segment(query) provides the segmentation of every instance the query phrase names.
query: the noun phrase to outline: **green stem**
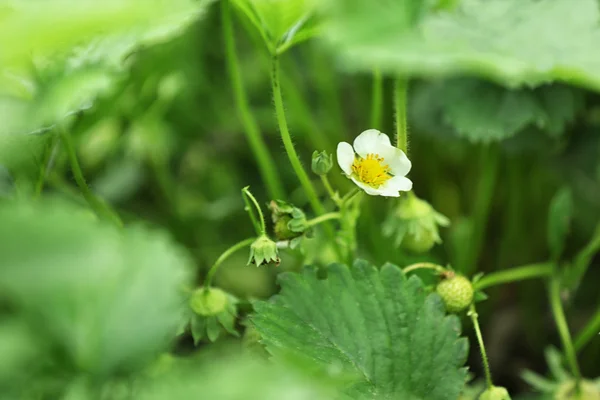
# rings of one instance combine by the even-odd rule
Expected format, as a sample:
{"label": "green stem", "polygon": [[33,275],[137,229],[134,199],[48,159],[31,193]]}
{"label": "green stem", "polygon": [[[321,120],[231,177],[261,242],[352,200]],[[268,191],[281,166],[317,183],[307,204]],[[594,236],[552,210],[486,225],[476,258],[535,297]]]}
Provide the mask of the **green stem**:
{"label": "green stem", "polygon": [[204,284],[205,288],[209,288],[211,285],[214,277],[220,265],[229,257],[234,253],[239,250],[243,248],[252,244],[257,238],[252,237],[241,241],[235,244],[223,252],[218,258],[210,269],[208,273]]}
{"label": "green stem", "polygon": [[373,79],[372,94],[371,105],[370,128],[381,129],[382,125],[382,121],[383,85],[383,81],[381,72],[377,68],[373,73]]}
{"label": "green stem", "polygon": [[479,346],[482,359],[482,363],[484,368],[487,388],[492,388],[493,385],[489,363],[484,343],[478,319],[478,315],[476,311],[475,306],[471,304],[468,315],[469,315],[472,321],[475,331]]}
{"label": "green stem", "polygon": [[234,31],[232,26],[229,0],[221,0],[221,15],[222,19],[223,35],[225,43],[225,53],[229,75],[233,90],[238,114],[244,127],[244,131],[254,156],[257,161],[259,170],[270,197],[275,199],[284,197],[284,191],[277,170],[264,141],[257,123],[252,113],[251,114],[247,95],[243,83],[235,47]]}
{"label": "green stem", "polygon": [[447,270],[443,267],[439,265],[432,263],[424,262],[420,262],[422,263],[418,263],[412,264],[402,269],[405,274],[418,269],[431,269],[437,271],[438,273],[442,273],[446,271]]}
{"label": "green stem", "polygon": [[344,204],[350,201],[355,196],[359,193],[360,193],[360,189],[356,188],[353,189],[345,195],[344,196],[341,200],[341,204]]}
{"label": "green stem", "polygon": [[60,128],[60,135],[71,165],[72,172],[75,180],[83,196],[94,212],[100,217],[111,221],[121,228],[123,224],[119,217],[114,211],[109,208],[107,204],[98,198],[89,188],[86,182],[78,160],[74,145],[71,136],[65,128]]}
{"label": "green stem", "polygon": [[407,118],[407,89],[408,83],[406,79],[396,78],[394,85],[394,102],[396,130],[396,146],[407,154],[408,154],[408,141]]}
{"label": "green stem", "polygon": [[318,199],[316,192],[307,174],[303,168],[300,160],[297,154],[288,128],[283,102],[279,77],[279,63],[278,58],[274,56],[272,62],[272,85],[275,108],[278,123],[284,147],[290,162],[306,194],[315,214],[320,215],[325,213],[325,209]]}
{"label": "green stem", "polygon": [[552,276],[553,270],[553,265],[549,263],[540,263],[538,264],[532,264],[501,271],[493,272],[485,276],[480,280],[474,284],[476,290],[482,290],[492,286],[511,282],[515,282],[530,279]]}
{"label": "green stem", "polygon": [[332,212],[325,214],[307,221],[307,225],[310,227],[314,226],[326,221],[330,220],[339,219],[341,218],[341,214],[338,212]]}
{"label": "green stem", "polygon": [[465,257],[461,272],[467,275],[471,275],[475,268],[479,259],[482,248],[485,235],[485,229],[487,225],[499,168],[500,161],[500,157],[498,149],[494,147],[487,147],[481,154],[482,173],[480,175],[475,198],[472,218],[473,222],[473,227],[470,246],[468,246],[468,252]]}
{"label": "green stem", "polygon": [[[242,191],[247,210],[258,235],[266,235],[266,227],[264,215],[260,206],[256,199],[249,190],[249,187],[244,187]],[[259,217],[258,221],[252,211],[252,204],[257,211]]]}
{"label": "green stem", "polygon": [[58,135],[52,135],[52,137],[46,145],[42,159],[40,163],[40,169],[38,177],[35,187],[34,198],[38,198],[41,194],[43,190],[48,174],[48,166],[51,162],[53,153],[54,153],[57,143]]}
{"label": "green stem", "polygon": [[575,339],[574,343],[575,351],[580,352],[590,340],[594,337],[598,337],[600,330],[600,306],[587,324],[579,333]]}
{"label": "green stem", "polygon": [[338,209],[341,205],[341,200],[338,193],[334,191],[328,178],[326,175],[320,175],[321,179],[324,186],[333,202],[338,206]]}
{"label": "green stem", "polygon": [[575,376],[577,388],[579,388],[581,377],[579,366],[577,361],[575,348],[574,348],[571,336],[567,323],[560,295],[560,279],[556,276],[550,280],[549,294],[552,311],[555,321],[562,343],[563,347],[572,375]]}

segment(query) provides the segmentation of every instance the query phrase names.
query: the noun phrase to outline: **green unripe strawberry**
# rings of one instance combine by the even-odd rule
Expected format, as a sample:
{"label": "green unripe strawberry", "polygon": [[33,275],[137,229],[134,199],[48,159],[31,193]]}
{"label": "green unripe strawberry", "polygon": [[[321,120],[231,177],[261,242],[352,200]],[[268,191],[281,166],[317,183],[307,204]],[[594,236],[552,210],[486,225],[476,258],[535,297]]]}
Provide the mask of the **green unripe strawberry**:
{"label": "green unripe strawberry", "polygon": [[436,233],[428,230],[420,231],[419,234],[412,232],[407,233],[404,237],[401,243],[402,248],[413,253],[425,253],[431,250],[435,244],[439,241],[439,239]]}
{"label": "green unripe strawberry", "polygon": [[442,298],[446,306],[447,311],[450,313],[457,313],[463,311],[473,303],[474,291],[472,283],[465,277],[461,275],[455,275],[452,273],[448,276],[437,285],[436,291]]}
{"label": "green unripe strawberry", "polygon": [[217,288],[200,288],[195,290],[191,297],[190,296],[189,304],[192,310],[197,314],[203,316],[211,316],[216,315],[225,310],[228,304],[228,298],[225,292]]}
{"label": "green unripe strawberry", "polygon": [[478,400],[511,400],[510,396],[507,390],[502,387],[492,386],[492,387],[483,392],[479,397]]}

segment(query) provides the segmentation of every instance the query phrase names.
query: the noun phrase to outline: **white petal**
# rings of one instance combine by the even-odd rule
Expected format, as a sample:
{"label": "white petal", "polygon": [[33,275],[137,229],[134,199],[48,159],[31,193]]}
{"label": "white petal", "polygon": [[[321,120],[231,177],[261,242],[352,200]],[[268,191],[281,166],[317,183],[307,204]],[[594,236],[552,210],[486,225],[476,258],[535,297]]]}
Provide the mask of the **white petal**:
{"label": "white petal", "polygon": [[399,176],[406,176],[411,169],[412,165],[411,162],[403,151],[393,146],[393,151],[390,151],[391,155],[387,157],[383,156],[385,163],[390,167],[392,175]]}
{"label": "white petal", "polygon": [[383,196],[394,197],[398,197],[400,191],[408,191],[412,190],[413,185],[411,180],[403,176],[394,176],[383,184],[377,189],[382,192],[379,194]]}
{"label": "white petal", "polygon": [[391,147],[391,143],[389,137],[385,134],[375,129],[370,129],[363,132],[358,136],[356,138],[353,143],[354,149],[358,155],[364,158],[369,154],[378,154],[378,150],[386,147],[387,146]]}
{"label": "white petal", "polygon": [[380,195],[380,190],[376,189],[357,180],[353,177],[349,178],[360,188],[370,195]]}
{"label": "white petal", "polygon": [[353,163],[355,158],[355,154],[353,148],[349,143],[345,142],[340,142],[337,147],[337,154],[336,152],[338,164],[343,171],[347,175],[351,175],[352,172],[351,167]]}

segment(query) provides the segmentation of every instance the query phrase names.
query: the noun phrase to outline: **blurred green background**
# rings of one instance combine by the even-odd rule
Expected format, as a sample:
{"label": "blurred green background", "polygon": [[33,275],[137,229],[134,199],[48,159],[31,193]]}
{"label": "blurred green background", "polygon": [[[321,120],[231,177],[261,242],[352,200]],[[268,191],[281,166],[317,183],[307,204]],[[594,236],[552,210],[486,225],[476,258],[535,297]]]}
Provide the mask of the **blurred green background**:
{"label": "blurred green background", "polygon": [[[569,260],[592,238],[600,217],[600,97],[592,91],[560,83],[548,83],[534,88],[509,89],[484,79],[460,75],[452,78],[411,79],[408,98],[411,172],[415,193],[453,221],[450,227],[441,229],[442,242],[428,255],[410,255],[396,248],[383,236],[381,226],[394,202],[375,196],[365,200],[357,230],[359,256],[380,265],[387,261],[403,266],[420,260],[448,264],[467,275],[485,273],[549,259],[547,224],[551,200],[562,188],[572,193],[573,211],[563,259]],[[239,190],[248,185],[263,206],[270,200],[250,148],[235,104],[225,58],[219,7],[213,4],[206,13],[168,41],[133,47],[125,67],[96,100],[76,111],[70,127],[84,174],[93,191],[112,205],[127,223],[138,221],[164,228],[176,241],[189,250],[197,283],[223,250],[253,233]],[[383,76],[383,111],[380,126],[372,126],[373,73],[350,71],[322,40],[308,40],[281,55],[282,88],[290,129],[299,155],[307,169],[314,149],[334,153],[338,142],[351,141],[362,131],[372,127],[393,134],[392,78]],[[518,374],[525,368],[545,373],[544,348],[560,343],[550,314],[545,287],[542,281],[530,281],[489,289],[489,299],[478,307],[495,380],[517,394],[528,390]],[[288,200],[311,215],[307,201],[283,149],[273,109],[270,81],[270,57],[261,39],[244,16],[235,11],[233,20],[242,76],[251,107],[280,176]],[[0,193],[6,201],[27,198],[33,192],[43,154],[52,154],[52,167],[48,170],[45,194],[64,197],[75,203],[85,204],[75,185],[66,154],[44,130],[29,135],[0,135]],[[276,274],[301,268],[304,258],[295,252],[283,253],[280,268],[246,267],[247,254],[242,251],[225,262],[216,278],[216,284],[241,298],[266,299],[277,292]],[[38,86],[36,115],[61,103],[63,91],[75,92],[106,85],[91,69],[75,74],[61,68],[36,68],[33,79]],[[572,331],[578,332],[600,305],[600,260],[596,257],[575,296],[565,292],[567,314]],[[580,355],[582,373],[587,376],[600,376],[600,340],[594,339]],[[331,250],[318,244],[318,237],[310,242],[316,249],[313,263],[323,265],[331,261]],[[343,193],[353,187],[335,166],[331,181]],[[473,340],[468,364],[479,377],[483,374]],[[183,352],[191,350],[191,338],[184,336],[177,347]],[[14,112],[13,104],[3,99],[0,109],[6,116]],[[312,175],[323,199],[327,197],[316,176]],[[525,110],[532,102],[540,106],[535,113]]]}

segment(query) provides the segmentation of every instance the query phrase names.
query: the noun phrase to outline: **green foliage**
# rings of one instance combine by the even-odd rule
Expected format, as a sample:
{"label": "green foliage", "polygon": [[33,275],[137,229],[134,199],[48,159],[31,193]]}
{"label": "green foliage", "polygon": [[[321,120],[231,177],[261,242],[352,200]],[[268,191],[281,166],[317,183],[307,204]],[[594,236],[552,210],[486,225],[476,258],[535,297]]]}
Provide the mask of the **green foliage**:
{"label": "green foliage", "polygon": [[459,337],[460,325],[457,317],[445,316],[440,298],[435,294],[427,294],[421,281],[416,277],[406,278],[398,267],[388,264],[379,270],[363,261],[357,261],[352,268],[337,264],[330,266],[325,280],[319,280],[315,269],[308,268],[301,274],[286,273],[280,276],[282,291],[272,302],[255,302],[256,313],[251,319],[268,350],[278,356],[292,354],[313,360],[323,367],[339,367],[358,376],[357,382],[346,389],[347,396],[358,399],[425,398],[430,400],[456,398],[465,383],[466,371],[462,368],[467,352],[469,342]]}
{"label": "green foliage", "polygon": [[545,86],[535,89],[508,89],[486,81],[470,78],[450,79],[421,86],[417,91],[418,101],[427,103],[426,114],[418,117],[423,118],[439,118],[438,123],[447,125],[457,134],[474,142],[490,142],[509,138],[529,128],[535,128],[554,136],[561,134],[568,123],[572,122],[583,105],[583,96],[581,92],[569,87],[557,85]]}
{"label": "green foliage", "polygon": [[330,24],[324,33],[332,47],[343,58],[343,65],[350,69],[370,71],[375,66],[388,73],[427,77],[463,74],[489,78],[511,87],[526,85],[539,85],[556,80],[594,89],[600,89],[600,57],[595,49],[600,37],[598,3],[594,0],[547,0],[543,1],[503,0],[464,0],[454,9],[425,13],[412,30],[407,22],[407,6],[416,2],[401,2],[389,1],[379,7],[370,7],[370,0],[333,0],[337,5],[330,14]]}
{"label": "green foliage", "polygon": [[104,375],[137,368],[168,346],[176,332],[184,300],[180,291],[189,278],[189,259],[163,235],[134,225],[123,231],[99,221],[88,211],[57,201],[46,200],[35,202],[6,203],[0,207],[0,287],[3,293],[19,310],[28,327],[59,353],[66,363],[76,370],[93,374]]}
{"label": "green foliage", "polygon": [[315,35],[318,31],[318,26],[314,18],[315,7],[318,3],[314,0],[232,0],[234,5],[244,14],[261,35],[270,52],[274,54],[283,52],[288,48]]}

